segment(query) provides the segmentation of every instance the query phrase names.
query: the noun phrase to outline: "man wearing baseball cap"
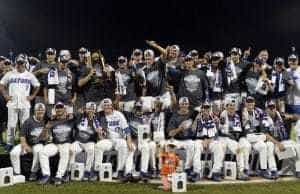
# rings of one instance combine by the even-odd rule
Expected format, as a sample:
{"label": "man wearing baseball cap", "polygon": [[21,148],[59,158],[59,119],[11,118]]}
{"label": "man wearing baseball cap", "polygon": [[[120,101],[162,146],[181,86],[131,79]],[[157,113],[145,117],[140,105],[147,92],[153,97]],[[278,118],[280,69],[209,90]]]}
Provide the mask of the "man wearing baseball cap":
{"label": "man wearing baseball cap", "polygon": [[288,58],[288,63],[289,67],[287,71],[289,75],[292,79],[293,80],[293,84],[288,88],[287,97],[287,112],[295,114],[300,114],[300,73],[299,60],[297,55],[295,54],[290,54]]}
{"label": "man wearing baseball cap", "polygon": [[37,178],[37,174],[40,165],[39,154],[47,140],[47,135],[48,131],[45,127],[46,123],[45,122],[45,114],[46,110],[45,105],[41,103],[37,103],[34,107],[34,113],[31,117],[26,120],[22,126],[20,133],[20,144],[14,147],[10,153],[11,164],[12,164],[14,170],[14,174],[17,175],[21,174],[21,167],[20,156],[30,153],[34,154],[33,155],[33,160],[31,169],[31,173],[29,179],[31,181],[35,181]]}
{"label": "man wearing baseball cap", "polygon": [[184,166],[185,171],[189,174],[191,173],[191,166],[193,158],[194,152],[194,143],[192,139],[192,126],[193,118],[195,118],[195,113],[190,110],[190,103],[188,97],[181,97],[179,100],[179,106],[177,111],[173,112],[173,113],[168,123],[166,131],[167,134],[170,139],[169,141],[173,141],[175,143],[178,148],[184,148],[186,151],[186,158]]}
{"label": "man wearing baseball cap", "polygon": [[202,167],[201,162],[201,153],[205,151],[205,150],[209,150],[213,155],[212,179],[216,181],[220,181],[220,175],[222,166],[223,152],[222,147],[220,143],[217,138],[218,128],[218,120],[214,116],[211,111],[211,104],[208,102],[204,102],[201,107],[201,113],[200,111],[193,123],[193,129],[195,132],[195,152],[193,158],[193,172],[189,178],[191,182],[195,182],[200,180],[201,171]]}
{"label": "man wearing baseball cap", "polygon": [[[21,126],[26,119],[30,118],[30,112],[31,102],[35,97],[39,91],[40,83],[34,75],[26,70],[25,65],[26,61],[26,57],[21,54],[17,56],[16,61],[15,69],[12,71],[10,71],[3,76],[0,82],[0,91],[4,97],[7,102],[8,113],[7,130],[7,143],[6,150],[10,151],[14,144],[15,138],[15,129],[17,125],[18,121],[20,121]],[[31,90],[33,86],[33,91]]]}
{"label": "man wearing baseball cap", "polygon": [[[103,112],[100,115],[100,121],[102,128],[106,130],[107,134],[106,136],[101,138],[95,145],[95,167],[101,165],[103,161],[103,154],[105,151],[109,151],[113,148],[117,149],[118,154],[117,163],[117,167],[118,177],[123,179],[124,181],[128,181],[132,179],[133,162],[133,158],[135,147],[131,139],[131,132],[125,117],[122,113],[118,111],[113,108],[111,99],[105,97],[101,104]],[[96,171],[99,169],[95,169]],[[125,173],[125,177],[123,176]]]}
{"label": "man wearing baseball cap", "polygon": [[97,107],[95,102],[87,102],[83,113],[79,113],[75,115],[75,130],[74,141],[71,146],[70,149],[71,154],[70,158],[69,169],[71,172],[72,165],[75,164],[75,158],[77,154],[83,151],[87,153],[85,164],[84,180],[91,180],[95,178],[92,169],[94,161],[94,147],[98,136],[101,137],[103,131],[102,130],[100,122],[96,115],[96,111]]}
{"label": "man wearing baseball cap", "polygon": [[275,102],[272,100],[266,102],[266,110],[262,123],[263,129],[265,133],[267,138],[268,160],[269,169],[271,172],[271,179],[275,179],[279,177],[277,171],[277,165],[275,159],[275,154],[278,154],[280,152],[285,151],[286,147],[288,146],[292,147],[292,148],[296,154],[296,160],[295,165],[296,177],[300,179],[300,169],[298,164],[300,163],[300,144],[293,141],[289,139],[288,131],[286,129],[284,125],[283,120],[279,112],[280,111],[277,111]]}
{"label": "man wearing baseball cap", "polygon": [[66,106],[62,102],[58,102],[54,107],[56,112],[55,116],[51,121],[47,123],[46,127],[49,132],[50,143],[44,146],[39,155],[40,162],[43,176],[40,180],[40,184],[47,184],[50,182],[50,178],[51,174],[50,169],[49,158],[59,153],[59,158],[58,169],[54,181],[54,185],[60,185],[64,182],[68,182],[71,175],[67,172],[70,155],[70,147],[73,139],[73,135],[74,121],[70,119],[68,119],[66,110]]}

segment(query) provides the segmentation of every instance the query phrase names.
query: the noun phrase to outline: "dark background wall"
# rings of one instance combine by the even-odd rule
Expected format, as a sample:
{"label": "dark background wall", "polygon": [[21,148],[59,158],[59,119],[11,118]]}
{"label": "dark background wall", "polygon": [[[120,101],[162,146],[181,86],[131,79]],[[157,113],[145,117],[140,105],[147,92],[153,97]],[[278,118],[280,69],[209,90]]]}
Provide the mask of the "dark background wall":
{"label": "dark background wall", "polygon": [[104,1],[86,0],[0,0],[0,54],[7,55],[9,48],[16,52],[28,52],[37,53],[42,51],[47,47],[76,49],[83,45],[89,48],[102,48],[107,56],[113,56],[121,54],[127,55],[136,47],[145,47],[144,39],[153,39],[165,45],[175,43],[180,45],[186,50],[195,48],[201,51],[220,49],[226,52],[233,46],[238,46],[245,49],[250,46],[257,50],[263,48],[270,48],[272,56],[281,55],[286,56],[289,52],[291,46],[299,44],[300,20],[300,1],[282,0],[214,0],[201,1],[177,0],[169,0],[151,1],[147,0],[133,1],[124,1],[108,0]]}

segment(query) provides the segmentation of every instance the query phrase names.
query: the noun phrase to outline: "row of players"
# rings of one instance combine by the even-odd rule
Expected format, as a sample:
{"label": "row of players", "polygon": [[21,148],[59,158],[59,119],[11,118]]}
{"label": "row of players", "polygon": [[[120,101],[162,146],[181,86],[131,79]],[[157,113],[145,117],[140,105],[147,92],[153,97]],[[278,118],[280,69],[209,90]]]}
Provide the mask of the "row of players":
{"label": "row of players", "polygon": [[[283,120],[296,116],[287,115],[283,117],[276,109],[276,104],[272,101],[266,102],[264,111],[256,107],[254,97],[248,96],[245,100],[245,104],[240,113],[236,110],[236,103],[233,99],[225,101],[223,111],[219,114],[213,113],[211,103],[206,102],[201,105],[199,112],[191,111],[188,97],[181,97],[173,107],[164,109],[160,98],[155,99],[153,112],[144,112],[142,101],[137,101],[132,112],[121,112],[113,108],[112,101],[106,97],[99,106],[101,110],[97,112],[97,104],[89,101],[84,108],[74,115],[67,114],[65,104],[59,102],[54,106],[55,116],[46,123],[45,116],[46,109],[44,104],[38,102],[34,107],[34,113],[22,126],[20,136],[21,143],[13,148],[10,155],[15,174],[20,174],[20,155],[33,152],[33,159],[30,180],[36,180],[39,167],[41,167],[42,176],[40,180],[41,184],[49,183],[50,177],[49,157],[59,154],[60,158],[57,172],[54,180],[55,184],[60,184],[69,178],[71,165],[75,163],[75,155],[84,150],[87,154],[84,177],[88,180],[93,180],[98,177],[95,167],[103,162],[103,153],[113,149],[117,150],[117,167],[118,177],[125,181],[130,181],[134,167],[134,153],[138,150],[141,154],[141,162],[140,175],[144,180],[150,177],[149,172],[158,173],[162,164],[156,164],[159,156],[159,148],[171,142],[178,148],[184,148],[186,152],[183,167],[187,173],[189,180],[195,182],[201,180],[201,154],[208,151],[212,153],[213,165],[211,179],[217,181],[223,180],[221,171],[226,151],[236,155],[238,180],[249,180],[249,156],[253,148],[259,153],[260,175],[268,179],[276,179],[278,175],[275,154],[282,152],[289,147],[296,153],[296,177],[300,177],[299,161],[300,151],[300,145],[290,139]],[[149,133],[140,135],[140,128],[149,127]]]}

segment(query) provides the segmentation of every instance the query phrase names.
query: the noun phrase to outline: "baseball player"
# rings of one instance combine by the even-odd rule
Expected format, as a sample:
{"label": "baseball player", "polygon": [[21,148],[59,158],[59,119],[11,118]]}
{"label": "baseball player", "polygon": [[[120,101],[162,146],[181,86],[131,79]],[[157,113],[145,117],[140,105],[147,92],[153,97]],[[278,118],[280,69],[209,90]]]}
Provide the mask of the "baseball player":
{"label": "baseball player", "polygon": [[54,120],[47,123],[46,127],[49,131],[49,138],[52,143],[46,144],[42,150],[41,150],[39,155],[42,172],[43,176],[40,181],[40,184],[45,184],[49,183],[50,179],[50,173],[49,158],[59,153],[60,157],[58,167],[54,181],[55,185],[59,185],[62,184],[62,181],[67,182],[70,175],[66,172],[68,167],[70,152],[70,148],[73,136],[73,129],[74,121],[67,118],[66,108],[64,104],[59,101],[54,107],[56,112]]}
{"label": "baseball player", "polygon": [[82,151],[86,151],[87,155],[85,166],[84,180],[90,180],[95,177],[94,176],[92,171],[92,166],[94,162],[94,147],[97,137],[97,130],[99,133],[100,129],[100,122],[96,116],[96,103],[92,102],[88,102],[85,107],[85,111],[82,113],[78,113],[75,117],[75,136],[74,141],[71,146],[70,149],[71,153],[69,166],[72,168],[72,166],[75,162],[75,156]]}
{"label": "baseball player", "polygon": [[140,176],[143,181],[147,181],[150,177],[148,173],[149,161],[152,161],[151,164],[152,166],[156,164],[156,162],[152,162],[156,159],[155,155],[156,149],[156,145],[154,141],[151,141],[151,114],[145,113],[142,108],[143,106],[141,101],[137,101],[135,104],[134,108],[133,113],[126,113],[126,116],[128,119],[129,126],[131,130],[131,135],[141,153],[141,165]]}
{"label": "baseball player", "polygon": [[[6,150],[9,151],[11,150],[14,144],[15,134],[15,128],[19,120],[21,125],[23,124],[25,120],[29,118],[30,114],[30,103],[35,97],[39,90],[40,83],[34,75],[26,70],[25,67],[26,60],[23,55],[19,55],[16,59],[15,69],[6,73],[0,82],[0,90],[7,102],[8,111],[7,136],[7,143]],[[30,96],[31,86],[35,87],[34,88],[32,93]]]}
{"label": "baseball player", "polygon": [[242,131],[241,123],[239,115],[236,112],[236,104],[235,100],[226,100],[225,103],[226,109],[221,113],[220,118],[219,139],[220,142],[222,146],[223,152],[223,157],[225,157],[226,150],[229,150],[231,153],[236,155],[237,164],[238,170],[238,179],[243,180],[248,180],[249,178],[244,172],[244,154],[243,152],[244,148],[239,146],[239,139],[241,135]]}
{"label": "baseball player", "polygon": [[186,161],[184,165],[184,168],[188,175],[189,173],[190,175],[192,163],[194,151],[194,143],[192,139],[192,132],[191,128],[193,121],[194,116],[192,111],[190,111],[189,106],[190,106],[188,97],[181,97],[179,100],[179,109],[175,112],[172,115],[170,119],[166,130],[170,138],[171,139],[167,141],[173,142],[176,146],[178,148],[184,148],[186,151]]}
{"label": "baseball player", "polygon": [[242,125],[244,130],[243,135],[239,142],[244,149],[244,161],[245,174],[249,175],[249,157],[251,150],[252,149],[253,149],[259,153],[260,170],[264,171],[268,170],[267,169],[267,146],[265,142],[265,136],[261,128],[262,120],[264,114],[262,110],[259,108],[255,106],[255,99],[251,96],[247,96],[244,109],[242,111]]}
{"label": "baseball player", "polygon": [[21,129],[20,134],[20,144],[14,147],[10,153],[10,158],[12,166],[13,166],[14,172],[17,175],[21,173],[20,166],[20,156],[29,153],[33,153],[33,159],[29,181],[35,181],[37,178],[37,173],[39,169],[39,153],[43,148],[46,141],[46,136],[47,132],[45,128],[45,122],[44,117],[46,109],[44,104],[38,102],[34,107],[34,115],[27,119],[24,123]]}
{"label": "baseball player", "polygon": [[268,161],[269,169],[271,172],[271,177],[275,179],[278,178],[277,168],[275,158],[275,153],[277,154],[280,152],[284,151],[288,147],[292,147],[292,148],[296,153],[296,165],[295,163],[296,171],[296,177],[300,179],[300,170],[298,166],[299,166],[300,160],[300,144],[290,140],[287,131],[285,127],[281,116],[279,112],[276,108],[275,103],[274,101],[268,101],[266,104],[266,113],[263,118],[262,124],[267,136],[267,141]]}
{"label": "baseball player", "polygon": [[118,111],[113,109],[112,102],[109,98],[104,98],[102,104],[103,112],[104,114],[100,116],[100,122],[102,126],[102,129],[106,131],[107,135],[98,141],[95,146],[95,166],[102,164],[103,160],[103,153],[112,149],[116,149],[118,153],[117,166],[118,177],[123,179],[124,170],[123,172],[125,166],[125,176],[124,181],[128,180],[132,177],[133,163],[133,157],[135,149],[131,139],[130,130],[127,121],[125,117],[122,113]]}
{"label": "baseball player", "polygon": [[218,120],[210,113],[211,105],[206,101],[201,107],[201,112],[197,116],[193,124],[193,129],[195,132],[196,137],[195,144],[195,151],[193,159],[193,174],[189,177],[190,181],[195,182],[200,180],[201,164],[201,153],[207,150],[211,151],[213,155],[213,160],[212,179],[215,181],[221,181],[221,173],[223,155],[223,151],[220,143],[217,139],[218,125]]}

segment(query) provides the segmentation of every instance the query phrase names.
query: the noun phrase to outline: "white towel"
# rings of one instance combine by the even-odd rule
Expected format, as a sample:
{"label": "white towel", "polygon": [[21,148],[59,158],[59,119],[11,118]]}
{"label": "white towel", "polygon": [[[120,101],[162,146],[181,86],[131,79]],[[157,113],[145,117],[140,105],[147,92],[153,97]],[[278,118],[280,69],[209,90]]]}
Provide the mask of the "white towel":
{"label": "white towel", "polygon": [[57,85],[59,84],[58,71],[56,68],[51,68],[48,73],[48,85]]}

